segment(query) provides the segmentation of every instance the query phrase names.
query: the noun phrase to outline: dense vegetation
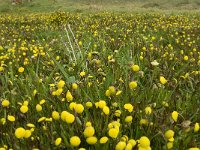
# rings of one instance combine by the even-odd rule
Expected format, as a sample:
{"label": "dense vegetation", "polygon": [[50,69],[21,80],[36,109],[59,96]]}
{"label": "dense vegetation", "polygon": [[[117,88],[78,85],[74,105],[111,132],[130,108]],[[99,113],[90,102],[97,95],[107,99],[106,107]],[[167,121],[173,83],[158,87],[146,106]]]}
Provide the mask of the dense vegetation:
{"label": "dense vegetation", "polygon": [[200,146],[200,134],[199,129],[200,117],[200,66],[200,19],[198,15],[188,15],[134,14],[127,13],[119,14],[106,13],[88,14],[58,12],[49,14],[31,14],[22,16],[14,15],[1,15],[0,20],[0,97],[0,149],[73,149],[77,148],[94,149],[137,149],[141,150],[160,149],[198,150]]}

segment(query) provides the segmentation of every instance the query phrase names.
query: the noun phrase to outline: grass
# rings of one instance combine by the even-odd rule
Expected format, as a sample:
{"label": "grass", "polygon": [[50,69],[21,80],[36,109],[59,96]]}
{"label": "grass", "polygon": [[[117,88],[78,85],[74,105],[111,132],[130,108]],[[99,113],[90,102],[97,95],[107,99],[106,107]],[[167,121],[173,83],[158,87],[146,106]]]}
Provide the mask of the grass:
{"label": "grass", "polygon": [[[115,13],[111,12],[85,13],[71,13],[59,11],[53,13],[29,13],[21,15],[3,14],[0,18],[1,39],[0,44],[0,94],[0,148],[11,149],[72,149],[83,147],[87,149],[114,149],[118,147],[129,146],[140,150],[142,146],[146,149],[171,149],[186,150],[190,148],[200,147],[199,113],[200,97],[199,67],[200,63],[199,50],[200,36],[200,16],[196,14],[162,14],[158,11],[149,13]],[[101,144],[100,139],[106,135],[108,142]],[[32,4],[26,4],[18,6],[19,10]],[[69,140],[74,136],[78,136],[74,142]],[[33,7],[35,12],[41,9]],[[77,142],[80,138],[81,143]]]}
{"label": "grass", "polygon": [[13,5],[8,1],[1,0],[0,3],[0,12],[5,13],[9,13],[7,12],[13,13],[22,12],[20,13],[41,12],[49,12],[59,10],[67,11],[82,12],[86,12],[107,11],[131,12],[136,11],[164,11],[162,10],[169,11],[186,11],[184,10],[191,11],[199,11],[200,5],[198,1],[199,0],[162,0],[164,1],[156,0],[151,1],[145,0],[140,1],[138,0],[128,0],[124,1],[118,0],[107,1],[103,0],[83,0],[85,1],[79,0],[70,0],[66,1],[62,0],[56,0],[55,2],[52,0],[42,0],[44,1],[36,0],[32,0],[34,1],[30,3],[26,2],[22,2],[24,3],[20,5]]}

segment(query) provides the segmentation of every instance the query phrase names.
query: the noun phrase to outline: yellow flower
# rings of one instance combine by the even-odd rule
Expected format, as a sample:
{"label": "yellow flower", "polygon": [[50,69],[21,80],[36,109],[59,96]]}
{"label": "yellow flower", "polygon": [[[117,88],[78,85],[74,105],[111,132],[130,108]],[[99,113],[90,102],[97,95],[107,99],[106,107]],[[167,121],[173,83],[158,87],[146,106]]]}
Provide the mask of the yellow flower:
{"label": "yellow flower", "polygon": [[45,99],[43,99],[38,103],[41,105],[45,103],[46,102]]}
{"label": "yellow flower", "polygon": [[199,123],[195,123],[194,130],[194,132],[198,132],[200,128]]}
{"label": "yellow flower", "polygon": [[30,130],[25,130],[25,133],[24,138],[29,138],[31,135],[32,134]]}
{"label": "yellow flower", "polygon": [[69,123],[73,123],[75,120],[75,118],[73,114],[68,113],[65,119],[66,122]]}
{"label": "yellow flower", "polygon": [[55,120],[59,120],[60,118],[60,116],[58,112],[57,111],[53,111],[52,114],[52,118]]}
{"label": "yellow flower", "polygon": [[16,129],[15,132],[15,136],[20,139],[24,137],[26,133],[26,130],[24,128],[20,127]]}
{"label": "yellow flower", "polygon": [[103,111],[105,115],[109,115],[110,111],[109,107],[105,106],[103,107]]}
{"label": "yellow flower", "polygon": [[39,104],[37,104],[36,107],[37,112],[43,111],[42,110],[42,106]]}
{"label": "yellow flower", "polygon": [[125,122],[129,123],[132,122],[133,117],[131,116],[126,116],[125,121]]}
{"label": "yellow flower", "polygon": [[121,110],[116,110],[114,114],[115,116],[120,117],[121,113]]}
{"label": "yellow flower", "polygon": [[112,128],[108,131],[108,135],[113,138],[117,138],[119,131],[119,129],[113,128]]}
{"label": "yellow flower", "polygon": [[26,125],[26,126],[31,128],[35,128],[35,125],[30,123],[29,123],[27,124]]}
{"label": "yellow flower", "polygon": [[24,101],[23,104],[24,106],[28,106],[29,102],[28,101]]}
{"label": "yellow flower", "polygon": [[116,92],[116,90],[114,86],[110,86],[108,89],[109,90],[111,95],[114,95]]}
{"label": "yellow flower", "polygon": [[70,144],[74,147],[78,147],[80,145],[81,141],[79,137],[78,136],[74,136],[70,138]]}
{"label": "yellow flower", "polygon": [[106,90],[105,95],[108,97],[110,97],[111,93],[109,90]]}
{"label": "yellow flower", "polygon": [[97,143],[97,138],[93,136],[92,137],[88,137],[86,140],[86,141],[89,145],[93,145]]}
{"label": "yellow flower", "polygon": [[65,81],[61,80],[57,83],[57,87],[60,89],[64,87],[65,83]]}
{"label": "yellow flower", "polygon": [[133,147],[131,143],[128,143],[125,148],[125,150],[132,150]]}
{"label": "yellow flower", "polygon": [[79,41],[78,44],[80,46],[82,46],[83,42],[82,44],[82,41]]}
{"label": "yellow flower", "polygon": [[86,107],[88,108],[90,108],[94,105],[90,102],[86,102]]}
{"label": "yellow flower", "polygon": [[104,100],[100,100],[98,103],[98,107],[102,109],[104,108],[105,105],[106,107],[106,102]]}
{"label": "yellow flower", "polygon": [[15,120],[15,117],[13,116],[8,115],[7,119],[12,122],[16,121]]}
{"label": "yellow flower", "polygon": [[167,144],[167,148],[170,149],[174,148],[173,147],[173,142],[168,142]]}
{"label": "yellow flower", "polygon": [[184,56],[184,60],[187,61],[189,59],[188,56]]}
{"label": "yellow flower", "polygon": [[132,65],[131,68],[134,72],[138,72],[140,69],[141,68],[137,65]]}
{"label": "yellow flower", "polygon": [[26,113],[28,111],[28,107],[24,105],[23,104],[20,108],[20,110],[22,113]]}
{"label": "yellow flower", "polygon": [[146,136],[142,136],[139,140],[139,146],[145,148],[150,146],[150,141]]}
{"label": "yellow flower", "polygon": [[62,111],[61,114],[61,118],[64,122],[66,117],[67,117],[68,113],[67,111],[66,111]]}
{"label": "yellow flower", "polygon": [[77,104],[76,103],[75,110],[78,114],[81,114],[84,110],[84,108],[82,104]]}
{"label": "yellow flower", "polygon": [[42,117],[38,119],[38,123],[39,122],[45,121],[46,117]]}
{"label": "yellow flower", "polygon": [[91,126],[89,126],[85,128],[84,133],[83,133],[85,137],[90,137],[94,135],[95,133],[95,131],[93,127]]}
{"label": "yellow flower", "polygon": [[57,138],[55,141],[55,145],[57,146],[61,144],[62,140],[62,138]]}
{"label": "yellow flower", "polygon": [[167,130],[164,135],[166,139],[171,140],[169,141],[173,141],[174,131],[172,130]]}
{"label": "yellow flower", "polygon": [[66,94],[66,97],[67,101],[72,101],[73,99],[73,97],[70,91],[68,90]]}
{"label": "yellow flower", "polygon": [[107,143],[108,139],[109,138],[105,136],[101,138],[99,142],[102,144],[103,144]]}
{"label": "yellow flower", "polygon": [[128,103],[124,105],[124,108],[130,112],[132,112],[134,107],[133,106],[132,104]]}
{"label": "yellow flower", "polygon": [[87,74],[83,71],[81,73],[80,71],[80,76],[83,77]]}
{"label": "yellow flower", "polygon": [[64,89],[60,88],[58,89],[55,91],[54,92],[56,93],[53,93],[57,96],[61,95],[63,91],[63,90]]}
{"label": "yellow flower", "polygon": [[134,147],[135,147],[137,143],[136,142],[134,139],[131,139],[127,142],[129,143]]}
{"label": "yellow flower", "polygon": [[18,72],[21,73],[25,72],[24,71],[24,69],[25,68],[22,67],[18,68]]}
{"label": "yellow flower", "polygon": [[115,148],[115,150],[124,150],[126,146],[126,143],[122,141],[121,141],[118,143],[117,144]]}
{"label": "yellow flower", "polygon": [[176,122],[177,122],[178,116],[179,115],[177,111],[173,111],[171,115],[173,120]]}
{"label": "yellow flower", "polygon": [[135,89],[137,86],[137,82],[135,81],[133,81],[129,83],[129,88],[131,89]]}
{"label": "yellow flower", "polygon": [[145,113],[148,115],[149,115],[153,112],[152,111],[151,107],[146,107],[145,109]]}
{"label": "yellow flower", "polygon": [[77,104],[75,102],[71,102],[69,106],[70,110],[74,110]]}
{"label": "yellow flower", "polygon": [[187,150],[200,150],[199,148],[190,148]]}
{"label": "yellow flower", "polygon": [[86,127],[92,126],[92,123],[88,121],[87,123],[86,121]]}
{"label": "yellow flower", "polygon": [[72,89],[76,90],[78,87],[79,86],[75,83],[72,84]]}
{"label": "yellow flower", "polygon": [[147,119],[141,119],[140,121],[140,125],[148,125],[148,123],[149,123]]}
{"label": "yellow flower", "polygon": [[8,100],[3,100],[1,104],[2,104],[3,107],[8,107],[10,103]]}
{"label": "yellow flower", "polygon": [[5,118],[1,118],[0,123],[0,124],[4,125],[6,123],[6,119]]}
{"label": "yellow flower", "polygon": [[122,92],[121,90],[120,90],[116,92],[116,96],[120,95]]}
{"label": "yellow flower", "polygon": [[164,78],[166,77],[160,76],[160,81],[162,85],[163,83],[163,85],[167,83],[167,80]]}

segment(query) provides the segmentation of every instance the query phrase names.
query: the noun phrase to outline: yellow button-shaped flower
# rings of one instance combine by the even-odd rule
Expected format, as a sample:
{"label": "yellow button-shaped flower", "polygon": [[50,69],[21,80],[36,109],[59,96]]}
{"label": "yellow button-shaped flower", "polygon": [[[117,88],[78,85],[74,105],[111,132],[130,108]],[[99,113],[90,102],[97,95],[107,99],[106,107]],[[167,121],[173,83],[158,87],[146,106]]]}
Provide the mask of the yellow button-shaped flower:
{"label": "yellow button-shaped flower", "polygon": [[177,111],[173,111],[171,115],[173,120],[176,122],[177,122],[178,116],[179,115]]}
{"label": "yellow button-shaped flower", "polygon": [[108,132],[108,135],[113,138],[117,138],[119,131],[119,130],[115,128],[111,128]]}
{"label": "yellow button-shaped flower", "polygon": [[55,120],[59,120],[60,118],[60,116],[58,112],[57,111],[53,111],[52,114],[52,118]]}
{"label": "yellow button-shaped flower", "polygon": [[24,71],[24,69],[25,68],[22,67],[18,68],[18,72],[21,73],[25,72]]}
{"label": "yellow button-shaped flower", "polygon": [[160,81],[162,85],[163,83],[163,85],[167,83],[167,80],[164,78],[166,77],[160,76]]}
{"label": "yellow button-shaped flower", "polygon": [[200,128],[199,123],[195,123],[194,130],[194,132],[198,132]]}
{"label": "yellow button-shaped flower", "polygon": [[8,107],[10,103],[8,100],[3,100],[1,104],[2,104],[3,107]]}
{"label": "yellow button-shaped flower", "polygon": [[108,106],[104,106],[103,109],[103,111],[105,115],[109,115],[110,111],[109,107]]}
{"label": "yellow button-shaped flower", "polygon": [[131,68],[134,72],[138,72],[140,69],[141,68],[137,65],[132,65]]}
{"label": "yellow button-shaped flower", "polygon": [[62,140],[62,138],[57,138],[55,141],[55,145],[57,146],[61,144]]}
{"label": "yellow button-shaped flower", "polygon": [[77,104],[76,103],[75,110],[78,114],[81,114],[84,110],[84,108],[82,104]]}
{"label": "yellow button-shaped flower", "polygon": [[139,146],[145,148],[145,147],[149,147],[150,145],[150,141],[146,136],[142,136],[139,140]]}
{"label": "yellow button-shaped flower", "polygon": [[23,104],[20,108],[20,110],[22,113],[26,113],[28,111],[28,107],[24,105]]}
{"label": "yellow button-shaped flower", "polygon": [[86,141],[89,145],[93,145],[97,143],[97,138],[93,136],[92,137],[88,137],[86,140]]}
{"label": "yellow button-shaped flower", "polygon": [[115,148],[115,150],[124,150],[126,146],[126,143],[124,141],[120,141],[119,144],[118,142]]}
{"label": "yellow button-shaped flower", "polygon": [[95,131],[93,127],[91,126],[89,126],[85,128],[84,133],[85,138],[86,137],[90,137],[94,135],[95,133]]}
{"label": "yellow button-shaped flower", "polygon": [[170,139],[173,138],[174,134],[174,131],[173,130],[169,130],[165,132],[165,137],[166,139]]}
{"label": "yellow button-shaped flower", "polygon": [[72,101],[73,99],[73,97],[70,91],[68,90],[66,94],[66,97],[67,101]]}
{"label": "yellow button-shaped flower", "polygon": [[99,142],[102,144],[103,144],[107,143],[108,139],[109,138],[105,136],[101,138]]}
{"label": "yellow button-shaped flower", "polygon": [[8,115],[7,118],[9,121],[14,122],[15,121],[15,117],[10,115]]}
{"label": "yellow button-shaped flower", "polygon": [[78,136],[74,136],[70,138],[70,144],[75,147],[78,147],[80,145],[81,141],[79,137]]}
{"label": "yellow button-shaped flower", "polygon": [[129,83],[129,88],[131,89],[135,89],[137,86],[137,82],[135,81],[133,81]]}
{"label": "yellow button-shaped flower", "polygon": [[64,87],[65,83],[65,81],[61,80],[57,83],[57,86],[59,89]]}
{"label": "yellow button-shaped flower", "polygon": [[24,137],[26,133],[26,130],[24,128],[20,127],[21,128],[17,128],[15,131],[15,136],[20,139]]}

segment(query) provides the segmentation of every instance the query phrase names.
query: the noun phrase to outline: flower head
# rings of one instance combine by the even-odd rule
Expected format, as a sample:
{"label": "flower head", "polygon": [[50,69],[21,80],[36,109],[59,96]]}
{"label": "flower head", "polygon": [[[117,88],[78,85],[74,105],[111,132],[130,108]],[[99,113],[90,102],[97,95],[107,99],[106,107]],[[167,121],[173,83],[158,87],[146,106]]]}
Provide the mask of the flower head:
{"label": "flower head", "polygon": [[22,67],[18,68],[18,72],[21,73],[25,72],[24,71],[24,69],[25,68]]}
{"label": "flower head", "polygon": [[173,120],[176,122],[177,122],[178,116],[179,115],[177,111],[173,111],[171,115]]}
{"label": "flower head", "polygon": [[20,127],[16,129],[15,132],[15,136],[20,139],[24,137],[26,133],[26,130],[24,128]]}
{"label": "flower head", "polygon": [[84,133],[85,138],[86,137],[90,137],[94,135],[95,133],[95,131],[93,127],[91,126],[89,126],[85,128]]}
{"label": "flower head", "polygon": [[3,100],[1,104],[2,104],[3,107],[8,107],[10,103],[8,100]]}
{"label": "flower head", "polygon": [[70,144],[74,147],[78,147],[80,145],[81,141],[79,137],[78,136],[74,136],[70,138]]}
{"label": "flower head", "polygon": [[55,141],[55,145],[57,146],[61,144],[62,140],[62,138],[57,138]]}
{"label": "flower head", "polygon": [[138,65],[132,65],[131,67],[132,71],[137,72],[141,69],[140,68]]}
{"label": "flower head", "polygon": [[102,144],[103,144],[107,143],[108,139],[109,138],[105,136],[101,138],[99,142]]}
{"label": "flower head", "polygon": [[166,77],[160,76],[160,81],[162,85],[163,83],[163,85],[167,83],[167,80],[164,78]]}
{"label": "flower head", "polygon": [[194,132],[198,132],[200,128],[199,123],[195,123],[194,130]]}
{"label": "flower head", "polygon": [[89,137],[86,139],[86,141],[89,145],[93,145],[97,143],[97,138],[93,136]]}
{"label": "flower head", "polygon": [[133,81],[129,83],[129,88],[131,89],[135,89],[137,86],[137,82],[135,81]]}

